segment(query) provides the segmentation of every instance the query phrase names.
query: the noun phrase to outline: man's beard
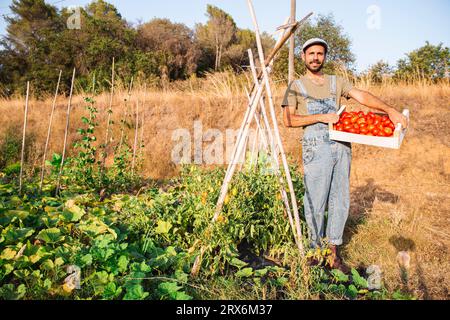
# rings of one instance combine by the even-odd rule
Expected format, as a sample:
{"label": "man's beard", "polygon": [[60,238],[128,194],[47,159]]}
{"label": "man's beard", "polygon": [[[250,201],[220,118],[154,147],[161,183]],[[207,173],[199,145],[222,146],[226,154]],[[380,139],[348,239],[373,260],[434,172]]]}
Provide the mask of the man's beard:
{"label": "man's beard", "polygon": [[[310,71],[314,73],[319,72],[320,72],[323,67],[324,63],[320,63],[320,62],[316,60],[317,61],[313,61],[310,63],[305,63],[305,67]],[[319,65],[316,67],[311,67],[312,62],[313,63],[317,63]]]}

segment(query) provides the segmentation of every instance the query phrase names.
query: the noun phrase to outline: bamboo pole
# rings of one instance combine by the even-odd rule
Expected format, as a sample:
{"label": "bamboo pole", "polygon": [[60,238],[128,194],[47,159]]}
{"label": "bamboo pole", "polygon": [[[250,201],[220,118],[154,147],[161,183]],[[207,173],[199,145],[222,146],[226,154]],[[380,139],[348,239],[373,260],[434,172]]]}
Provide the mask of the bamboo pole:
{"label": "bamboo pole", "polygon": [[[245,165],[247,158],[247,149],[249,141],[250,135],[249,137],[249,133],[244,139],[244,148],[240,159],[238,159],[239,163],[239,171],[243,171],[242,170],[243,165]],[[256,112],[255,115],[256,117]]]}
{"label": "bamboo pole", "polygon": [[[230,175],[230,166],[234,159],[236,151],[237,146],[239,142],[242,137],[242,129],[244,124],[246,120],[244,120],[239,131],[238,137],[233,152],[229,166],[227,170],[226,176]],[[254,63],[253,53],[251,49],[248,49],[249,60],[250,62],[250,67],[256,70]],[[283,38],[283,37],[287,30],[283,30],[281,37],[278,40],[275,45],[275,47],[278,47]],[[258,83],[258,77],[255,72],[252,72],[254,79],[254,85],[252,91]],[[265,111],[264,102],[260,99],[261,109],[261,114],[264,115]],[[271,139],[270,127],[266,120],[265,122],[267,130],[269,130],[268,135]],[[255,118],[258,128],[260,125],[258,117],[256,113]],[[273,57],[272,60],[268,60],[267,64],[270,66],[273,62]],[[273,139],[269,140],[273,146]],[[252,103],[252,99],[249,97],[250,103]],[[247,119],[247,113],[244,119]],[[272,56],[275,57],[275,54]],[[264,119],[267,120],[267,117]],[[247,95],[248,97],[248,92]]]}
{"label": "bamboo pole", "polygon": [[143,141],[144,143],[144,137],[143,139],[144,133],[145,115],[146,107],[145,109],[146,104],[147,90],[147,85],[148,84],[144,83],[144,93],[143,108],[141,118],[141,123],[140,142],[140,157],[144,158],[143,157],[144,151]]}
{"label": "bamboo pole", "polygon": [[102,172],[104,170],[107,154],[107,149],[109,142],[109,134],[111,122],[112,108],[114,93],[115,63],[115,58],[113,57],[112,61],[111,82],[110,98],[107,118],[107,122],[105,138],[104,150],[102,162]]}
{"label": "bamboo pole", "polygon": [[125,126],[126,121],[128,105],[129,100],[130,102],[131,96],[131,92],[133,85],[133,77],[131,77],[131,78],[128,91],[128,97],[126,101],[125,100],[124,116],[124,120],[123,120],[125,123],[122,123],[121,130],[121,136],[118,149],[120,152],[121,147],[123,143],[124,135],[124,124]]}
{"label": "bamboo pole", "polygon": [[[274,59],[276,55],[290,37],[291,35],[295,34],[295,33],[302,24],[311,16],[312,16],[313,12],[311,12],[307,15],[301,20],[287,26],[288,28],[284,34],[269,54],[264,61],[264,65],[267,66]],[[262,71],[258,71],[258,80],[262,75]]]}
{"label": "bamboo pole", "polygon": [[67,140],[70,122],[70,118],[71,104],[73,91],[75,76],[76,70],[74,67],[72,76],[70,92],[69,96],[67,109],[66,116],[66,124],[64,137],[63,150],[61,162],[59,171],[58,176],[56,190],[55,195],[58,195],[60,186],[60,181],[63,168],[64,164],[66,150]]}
{"label": "bamboo pole", "polygon": [[62,70],[60,70],[58,80],[54,97],[52,105],[52,107],[50,115],[48,128],[47,133],[46,141],[44,149],[43,160],[41,169],[40,186],[40,191],[42,191],[43,181],[44,178],[45,164],[47,153],[49,142],[50,141],[51,129],[56,103],[58,93],[62,74]]}
{"label": "bamboo pole", "polygon": [[[255,116],[255,121],[257,125],[257,128],[262,136],[262,142],[265,148],[269,147],[268,146],[268,139],[266,135],[267,134],[266,130],[267,129],[263,127],[263,123],[261,121],[262,115],[259,113],[258,112]],[[244,88],[248,100],[250,101],[251,99],[247,89],[245,88]]]}
{"label": "bamboo pole", "polygon": [[[256,110],[257,104],[261,98],[263,92],[265,77],[264,73],[260,71],[257,78],[260,79],[262,76],[261,85],[259,82],[253,85],[251,92],[252,92],[249,104],[249,108],[247,108],[238,138],[238,143],[235,144],[235,153],[233,150],[234,158],[239,159],[243,145],[241,136],[247,136],[248,128]],[[272,63],[276,55],[290,36],[295,33],[299,26],[311,16],[313,12],[311,12],[301,20],[290,26],[275,46],[272,51],[261,66],[264,67]],[[232,160],[229,164],[221,189],[215,212],[212,221],[214,223],[222,209],[224,200],[228,189],[228,185],[235,170],[236,162]],[[191,275],[195,277],[198,273],[203,255],[206,250],[206,246],[201,246],[200,253],[196,258],[194,264],[191,270]],[[267,76],[267,70],[264,69],[266,74]],[[300,246],[302,246],[301,242],[299,240]]]}
{"label": "bamboo pole", "polygon": [[[275,173],[279,181],[280,185],[279,189],[288,218],[294,237],[296,243],[299,241],[295,229],[288,197],[285,188],[285,182],[278,167],[280,167],[279,162],[277,150],[277,145],[275,144],[270,125],[268,121],[267,116],[265,112],[265,107],[264,103],[261,98],[261,109],[263,113],[262,117],[263,117],[264,122],[269,131],[269,136],[271,151],[272,164],[275,168]],[[252,53],[249,50],[250,65],[253,77],[255,83],[258,83],[258,81]]]}
{"label": "bamboo pole", "polygon": [[138,136],[139,118],[139,99],[137,99],[136,104],[135,126],[135,131],[133,149],[132,166],[131,171],[132,169],[132,175],[134,175],[135,162],[137,147]]}
{"label": "bamboo pole", "polygon": [[[278,40],[275,45],[271,53],[264,63],[264,65],[270,65],[273,61],[274,58],[283,45],[287,39],[286,34],[294,34],[295,30],[308,18],[313,14],[309,13],[305,18],[289,27],[289,29],[283,31],[282,36]],[[244,119],[239,130],[236,143],[234,145],[231,160],[228,165],[226,176],[229,174],[232,162],[235,157],[236,153],[237,147],[242,136],[242,132],[244,127],[244,125],[247,121],[250,110],[250,104],[251,106],[256,95],[257,90],[255,90],[256,86],[256,82],[251,89],[252,93],[250,97],[249,108],[247,108],[244,117]],[[257,76],[257,80],[262,76],[261,72]],[[286,23],[288,20],[286,18]]]}
{"label": "bamboo pole", "polygon": [[[244,125],[247,121],[250,110],[250,105],[252,105],[254,99],[256,94],[255,88],[258,82],[257,80],[251,89],[252,94],[250,95],[249,102],[249,108],[247,108],[244,117],[244,119],[238,132],[237,140],[233,148],[231,160],[228,165],[226,173],[226,177],[230,172],[230,168],[234,158],[235,159],[237,147],[242,136],[242,132],[244,127]],[[288,30],[284,30],[281,36],[276,43],[273,50],[271,54],[272,58],[271,60],[267,59],[267,62],[264,63],[268,65],[273,62],[273,60],[277,52],[281,49],[282,45],[282,41],[286,42],[284,35],[288,32],[292,31],[295,24]],[[301,21],[306,20],[312,13],[311,13]],[[257,79],[263,75],[260,73],[257,77]],[[251,49],[247,49],[250,51],[251,53]],[[253,61],[253,58],[249,60]],[[286,18],[286,23],[288,20]],[[257,121],[259,119],[255,118]]]}
{"label": "bamboo pole", "polygon": [[[291,209],[289,205],[289,199],[286,192],[285,187],[285,182],[279,168],[280,168],[278,157],[277,146],[275,142],[272,134],[270,125],[265,112],[266,108],[261,98],[261,110],[263,113],[262,117],[267,128],[269,128],[269,137],[271,150],[270,155],[272,159],[272,164],[275,168],[275,173],[279,181],[280,185],[280,192],[285,208],[289,221],[289,223],[294,234],[295,243],[298,243],[297,235],[295,231],[294,224],[292,217]],[[254,82],[257,83],[258,81],[252,52],[249,49],[250,66],[252,73]]]}
{"label": "bamboo pole", "polygon": [[244,118],[239,129],[236,141],[233,147],[232,155],[230,161],[229,161],[225,177],[227,177],[230,171],[231,166],[236,156],[237,147],[242,137],[242,133],[244,129],[245,124],[248,120],[251,108],[251,106],[255,97],[256,92],[253,92],[249,99],[249,103],[245,113]]}
{"label": "bamboo pole", "polygon": [[[269,107],[271,115],[275,136],[279,149],[285,172],[286,179],[290,190],[291,200],[292,206],[294,213],[295,224],[297,233],[298,239],[299,240],[297,244],[301,255],[304,256],[304,250],[302,240],[302,234],[300,226],[300,222],[295,194],[289,169],[289,167],[279,133],[274,107],[273,98],[270,86],[268,74],[266,67],[262,66],[263,77],[269,102]],[[255,29],[256,38],[259,56],[263,59],[264,55],[257,21],[252,2],[251,0],[247,0],[250,11]]]}
{"label": "bamboo pole", "polygon": [[27,119],[28,111],[29,91],[30,84],[28,80],[27,82],[26,98],[25,105],[24,116],[23,135],[22,139],[21,160],[20,166],[19,183],[19,193],[21,196],[22,192],[22,181],[23,177],[24,157],[25,143],[26,135]]}
{"label": "bamboo pole", "polygon": [[[272,131],[271,133],[271,128],[268,122],[267,117],[265,105],[263,99],[261,99],[260,102],[261,107],[260,105],[261,116],[263,120],[269,139],[270,146],[272,147],[272,151],[271,156],[274,157],[276,153],[273,152],[276,150],[275,147]],[[253,54],[251,49],[248,49],[248,51],[250,66],[253,79],[255,85],[258,84],[258,78],[256,70],[256,67],[254,63],[254,59]]]}
{"label": "bamboo pole", "polygon": [[91,91],[93,97],[95,94],[95,83],[96,81],[95,72],[94,70],[92,81],[92,89]]}
{"label": "bamboo pole", "polygon": [[[294,53],[295,47],[295,38],[294,34],[292,34],[289,41],[289,56],[288,77],[288,81],[290,82],[295,79],[294,78],[294,68],[295,64],[294,63],[295,57]],[[295,23],[296,17],[296,0],[291,0],[291,10],[290,23]]]}
{"label": "bamboo pole", "polygon": [[257,143],[259,142],[258,138],[260,133],[259,128],[258,126],[256,129],[256,131],[252,145],[251,150],[250,168],[251,170],[253,167],[253,165],[255,157],[255,152],[256,154],[256,158],[259,150],[256,149]]}
{"label": "bamboo pole", "polygon": [[[222,209],[226,194],[227,194],[229,184],[234,173],[237,165],[237,161],[231,161],[223,182],[213,218],[212,223],[216,221]],[[264,86],[259,84],[256,88],[256,93],[252,96],[254,97],[249,105],[248,111],[248,115],[243,124],[242,137],[246,137],[248,133],[249,128],[257,107],[260,99],[262,95]],[[207,247],[202,246],[200,250],[200,254],[196,258],[193,266],[191,270],[191,275],[193,276],[197,275],[200,268],[202,257]],[[243,149],[246,140],[241,138],[237,144],[236,149],[235,159],[240,159]]]}

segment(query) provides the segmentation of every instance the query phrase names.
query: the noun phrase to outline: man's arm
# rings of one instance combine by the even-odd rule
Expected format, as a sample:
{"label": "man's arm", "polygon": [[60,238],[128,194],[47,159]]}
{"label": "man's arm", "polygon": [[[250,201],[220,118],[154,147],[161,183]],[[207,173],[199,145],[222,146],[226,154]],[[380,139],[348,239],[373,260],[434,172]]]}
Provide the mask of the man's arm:
{"label": "man's arm", "polygon": [[291,106],[284,106],[283,111],[283,122],[286,127],[301,127],[313,124],[320,122],[327,123],[334,123],[338,122],[339,118],[338,114],[328,114],[302,115],[295,115],[295,107]]}
{"label": "man's arm", "polygon": [[348,93],[350,97],[351,97],[360,103],[370,108],[376,109],[387,113],[390,119],[394,124],[401,123],[404,128],[408,126],[407,119],[404,115],[397,111],[392,107],[387,104],[380,99],[368,92],[360,89],[352,88]]}

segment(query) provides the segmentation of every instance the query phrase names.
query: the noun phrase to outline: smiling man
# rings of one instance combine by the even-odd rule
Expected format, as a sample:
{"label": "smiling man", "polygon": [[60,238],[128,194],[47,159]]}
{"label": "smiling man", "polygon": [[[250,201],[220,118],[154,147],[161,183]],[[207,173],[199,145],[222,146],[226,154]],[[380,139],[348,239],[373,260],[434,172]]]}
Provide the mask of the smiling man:
{"label": "smiling man", "polygon": [[[407,125],[405,116],[370,93],[353,87],[351,83],[341,77],[333,75],[326,75],[321,72],[328,50],[328,44],[322,39],[314,38],[306,41],[302,47],[302,59],[306,67],[306,74],[290,83],[286,91],[282,104],[284,125],[288,127],[304,127],[304,131],[302,143],[302,155],[304,170],[304,183],[305,187],[304,206],[305,219],[307,223],[311,249],[328,245],[332,253],[332,267],[348,273],[348,268],[343,262],[338,249],[343,241],[343,233],[349,212],[350,200],[349,184],[351,157],[351,147],[350,143],[329,140],[328,123],[335,123],[340,119],[336,113],[340,106],[340,98],[354,99],[364,106],[386,112],[391,120],[395,124],[400,122],[403,126]],[[325,212],[328,208],[327,224],[325,229]],[[310,263],[316,264],[317,260]]]}

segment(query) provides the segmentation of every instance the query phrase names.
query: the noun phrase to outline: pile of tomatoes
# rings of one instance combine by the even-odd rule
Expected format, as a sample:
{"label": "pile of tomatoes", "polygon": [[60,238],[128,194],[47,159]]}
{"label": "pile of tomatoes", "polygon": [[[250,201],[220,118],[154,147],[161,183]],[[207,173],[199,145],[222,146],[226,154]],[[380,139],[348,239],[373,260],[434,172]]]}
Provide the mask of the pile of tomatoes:
{"label": "pile of tomatoes", "polygon": [[352,133],[357,134],[361,134],[371,136],[375,136],[388,137],[392,136],[396,126],[392,122],[387,115],[379,115],[369,111],[366,115],[363,111],[356,112],[355,110],[351,112],[343,112],[340,117],[339,121],[333,125],[334,130]]}

